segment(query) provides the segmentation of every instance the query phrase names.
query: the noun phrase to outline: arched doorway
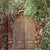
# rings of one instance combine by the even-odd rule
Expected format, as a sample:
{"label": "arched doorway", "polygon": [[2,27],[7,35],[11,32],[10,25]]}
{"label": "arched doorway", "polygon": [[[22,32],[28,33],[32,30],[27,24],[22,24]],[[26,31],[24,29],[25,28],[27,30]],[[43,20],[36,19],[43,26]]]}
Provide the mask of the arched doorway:
{"label": "arched doorway", "polygon": [[16,20],[14,24],[14,28],[13,39],[13,48],[17,50],[31,50],[35,48],[35,42],[34,40],[35,36],[35,32],[34,34],[35,30],[35,23],[34,19],[29,17],[29,18],[25,16],[21,15],[19,15],[16,19]]}

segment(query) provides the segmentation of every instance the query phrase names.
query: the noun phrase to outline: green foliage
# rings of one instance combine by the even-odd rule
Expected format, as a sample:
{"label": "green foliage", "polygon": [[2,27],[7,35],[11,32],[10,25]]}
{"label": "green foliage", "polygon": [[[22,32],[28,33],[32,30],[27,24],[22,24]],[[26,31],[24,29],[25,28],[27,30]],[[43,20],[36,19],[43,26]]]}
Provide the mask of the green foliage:
{"label": "green foliage", "polygon": [[26,1],[25,5],[26,9],[24,12],[24,16],[25,15],[29,17],[37,18],[41,17],[45,17],[45,16],[48,12],[48,10],[46,8],[47,4],[45,0],[28,0],[30,1]]}
{"label": "green foliage", "polygon": [[30,1],[26,1],[25,5],[26,9],[24,12],[24,15],[27,15],[29,18],[30,16],[33,17],[37,11],[37,8],[33,2],[35,1],[31,0]]}
{"label": "green foliage", "polygon": [[50,0],[47,0],[47,6],[50,7]]}
{"label": "green foliage", "polygon": [[[48,21],[49,17],[48,19],[49,15],[48,8],[48,5],[50,5],[49,3],[50,1],[48,0],[48,2],[47,4],[47,0],[28,0],[30,1],[26,1],[25,5],[24,5],[26,9],[25,8],[24,15],[26,15],[28,17],[32,17],[37,19],[40,18],[41,18],[40,22],[38,23],[45,24],[45,26],[39,26],[41,29],[39,33],[41,35],[45,36],[45,35],[49,36],[50,34],[49,30],[50,32],[50,27],[49,29],[50,25],[50,22]],[[50,41],[50,37],[43,37],[43,41],[44,40],[42,44],[42,47],[43,49],[46,48],[48,49],[46,50],[50,50],[49,48],[50,48],[50,43],[49,45]],[[48,47],[47,47],[47,46],[48,46]]]}
{"label": "green foliage", "polygon": [[44,42],[43,40],[42,48],[45,48],[50,49],[50,37],[47,37],[43,38]]}

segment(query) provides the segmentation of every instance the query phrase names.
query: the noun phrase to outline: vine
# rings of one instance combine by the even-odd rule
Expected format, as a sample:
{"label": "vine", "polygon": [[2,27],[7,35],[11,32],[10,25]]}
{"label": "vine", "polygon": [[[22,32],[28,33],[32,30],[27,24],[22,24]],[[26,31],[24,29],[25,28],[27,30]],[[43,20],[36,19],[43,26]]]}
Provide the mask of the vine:
{"label": "vine", "polygon": [[[49,30],[50,30],[48,25],[50,25],[50,21],[49,17],[50,19],[49,15],[50,11],[49,13],[50,9],[48,12],[48,8],[49,2],[48,4],[47,0],[28,0],[30,1],[26,1],[25,6],[26,10],[25,8],[24,15],[27,15],[25,16],[30,17],[35,18],[36,28],[35,33],[36,33],[35,37],[35,41],[36,47],[40,48],[44,48],[42,49],[46,48],[49,49],[50,47],[49,48],[50,44],[49,43],[50,39],[49,41],[50,36]],[[46,39],[47,37],[47,40],[44,39]],[[48,39],[48,43],[47,41]],[[50,2],[49,0],[48,1]],[[45,42],[46,42],[46,43],[45,44]],[[44,45],[43,46],[43,44],[44,44]],[[48,46],[48,47],[47,48],[47,46]],[[48,37],[48,36],[49,36],[49,37]]]}

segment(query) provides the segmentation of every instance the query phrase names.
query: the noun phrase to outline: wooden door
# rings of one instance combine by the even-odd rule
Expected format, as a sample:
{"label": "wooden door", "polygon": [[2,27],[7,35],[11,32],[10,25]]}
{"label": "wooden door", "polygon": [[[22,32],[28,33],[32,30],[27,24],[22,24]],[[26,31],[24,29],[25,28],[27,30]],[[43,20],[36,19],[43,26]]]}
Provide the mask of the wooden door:
{"label": "wooden door", "polygon": [[35,43],[34,42],[35,35],[34,31],[35,32],[34,28],[35,30],[35,26],[34,19],[25,17],[26,16],[20,15],[19,15],[14,24],[14,28],[13,39],[13,47],[17,50],[30,50],[34,49],[35,45],[34,47]]}

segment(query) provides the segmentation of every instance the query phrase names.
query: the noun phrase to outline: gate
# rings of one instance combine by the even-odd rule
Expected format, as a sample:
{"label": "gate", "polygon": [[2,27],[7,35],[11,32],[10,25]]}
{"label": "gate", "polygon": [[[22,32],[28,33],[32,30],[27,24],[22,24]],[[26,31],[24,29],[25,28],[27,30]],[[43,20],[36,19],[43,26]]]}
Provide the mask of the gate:
{"label": "gate", "polygon": [[16,50],[14,49],[19,50],[34,50],[35,46],[35,40],[34,42],[35,35],[34,30],[35,32],[35,26],[34,19],[25,17],[26,16],[20,15],[19,15],[16,20],[14,24],[14,28],[13,37],[13,49]]}

